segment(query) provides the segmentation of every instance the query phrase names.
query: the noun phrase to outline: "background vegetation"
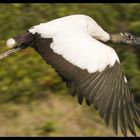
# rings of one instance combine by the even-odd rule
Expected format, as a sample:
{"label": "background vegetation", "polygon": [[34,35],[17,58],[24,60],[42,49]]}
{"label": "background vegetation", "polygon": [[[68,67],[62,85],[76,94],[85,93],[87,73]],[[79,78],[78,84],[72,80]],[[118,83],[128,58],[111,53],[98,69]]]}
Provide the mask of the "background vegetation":
{"label": "background vegetation", "polygon": [[[12,136],[14,135],[19,136],[23,135],[32,136],[101,136],[114,136],[111,128],[106,129],[104,126],[102,121],[94,110],[84,106],[79,106],[75,100],[68,94],[68,90],[65,85],[51,67],[46,64],[38,54],[29,48],[21,52],[13,55],[0,61],[0,112],[0,136]],[[61,4],[57,3],[42,4],[36,3],[38,4],[23,4],[15,3],[13,4],[0,4],[0,52],[7,50],[5,43],[6,40],[24,31],[33,26],[42,22],[46,22],[53,19],[73,14],[85,14],[95,19],[99,25],[101,25],[106,31],[111,33],[120,32],[131,32],[140,36],[140,9],[139,11],[140,4],[100,4],[92,3],[88,4],[84,3],[65,3]],[[109,44],[115,49],[119,56],[125,73],[128,79],[130,87],[138,102],[140,101],[140,47],[135,48],[121,45],[115,46],[113,44]]]}

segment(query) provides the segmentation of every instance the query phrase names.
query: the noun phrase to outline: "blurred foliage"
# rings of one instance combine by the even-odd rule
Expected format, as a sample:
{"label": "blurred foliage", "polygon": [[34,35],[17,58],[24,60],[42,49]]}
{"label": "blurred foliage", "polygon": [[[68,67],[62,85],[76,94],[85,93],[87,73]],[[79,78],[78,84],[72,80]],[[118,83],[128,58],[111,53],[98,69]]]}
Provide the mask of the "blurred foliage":
{"label": "blurred foliage", "polygon": [[55,125],[53,121],[49,121],[45,122],[41,128],[42,132],[41,130],[41,135],[45,134],[45,135],[51,132],[55,131]]}
{"label": "blurred foliage", "polygon": [[[140,9],[139,11],[140,4],[135,3],[127,4],[114,4],[78,3],[50,3],[46,4],[36,3],[32,4],[32,3],[15,3],[11,4],[0,4],[0,52],[6,51],[5,41],[10,38],[28,29],[33,26],[42,22],[46,22],[53,19],[73,14],[85,14],[95,19],[99,25],[103,27],[106,31],[112,33],[124,31],[131,32],[135,34],[140,35],[140,19],[139,21],[140,13]],[[57,75],[53,69],[45,63],[39,55],[32,49],[29,48],[21,52],[13,55],[0,61],[0,98],[0,102],[9,100],[11,101],[28,100],[30,101],[31,98],[37,98],[46,96],[47,91],[51,91],[55,93],[65,93],[67,89],[65,85]],[[109,44],[115,49],[119,56],[123,66],[124,72],[128,78],[129,84],[131,89],[137,97],[140,97],[140,52],[139,48],[135,48],[122,45],[118,45]]]}

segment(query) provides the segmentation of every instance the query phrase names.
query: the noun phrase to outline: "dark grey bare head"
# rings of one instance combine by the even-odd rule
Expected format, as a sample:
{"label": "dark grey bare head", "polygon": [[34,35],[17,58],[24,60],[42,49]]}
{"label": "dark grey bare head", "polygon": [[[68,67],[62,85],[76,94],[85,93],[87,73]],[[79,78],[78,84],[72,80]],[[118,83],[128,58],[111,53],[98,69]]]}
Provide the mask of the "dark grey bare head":
{"label": "dark grey bare head", "polygon": [[140,37],[137,37],[133,35],[130,33],[124,32],[126,33],[120,32],[122,33],[118,33],[112,34],[110,36],[110,41],[116,44],[125,44],[133,46],[137,46],[140,45]]}

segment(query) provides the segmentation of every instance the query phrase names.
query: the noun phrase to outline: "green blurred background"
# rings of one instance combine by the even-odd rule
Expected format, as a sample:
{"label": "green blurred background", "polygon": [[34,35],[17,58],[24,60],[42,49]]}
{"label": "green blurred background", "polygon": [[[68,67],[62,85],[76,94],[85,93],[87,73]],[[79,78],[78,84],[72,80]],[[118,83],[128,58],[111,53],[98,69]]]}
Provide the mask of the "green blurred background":
{"label": "green blurred background", "polygon": [[[85,104],[80,106],[73,97],[70,96],[66,86],[52,68],[48,65],[42,59],[35,51],[30,48],[22,51],[0,61],[0,132],[0,136],[114,136],[111,127],[107,129],[104,125],[104,123],[93,109],[86,106]],[[105,30],[110,33],[121,32],[130,32],[140,36],[140,4],[135,3],[127,4],[117,4],[75,3],[27,3],[21,4],[17,3],[11,4],[0,4],[0,53],[8,49],[5,44],[7,39],[12,37],[25,31],[31,27],[42,22],[46,22],[53,19],[73,14],[85,14],[92,17]],[[125,73],[129,83],[130,88],[135,95],[138,103],[140,102],[140,48],[134,48],[129,46],[108,44],[115,49],[119,56]],[[122,136],[120,132],[118,136]]]}

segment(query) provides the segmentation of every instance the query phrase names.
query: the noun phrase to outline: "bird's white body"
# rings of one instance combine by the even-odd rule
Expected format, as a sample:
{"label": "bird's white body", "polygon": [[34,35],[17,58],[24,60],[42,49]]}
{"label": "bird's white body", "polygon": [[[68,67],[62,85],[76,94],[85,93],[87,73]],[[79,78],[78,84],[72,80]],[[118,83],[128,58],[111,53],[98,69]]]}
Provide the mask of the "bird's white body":
{"label": "bird's white body", "polygon": [[118,57],[115,51],[110,47],[106,45],[99,41],[98,40],[104,41],[105,42],[109,40],[110,40],[110,35],[106,32],[91,18],[87,16],[83,15],[71,15],[73,16],[69,16],[57,19],[54,20],[46,23],[42,23],[39,25],[35,26],[28,30],[33,34],[38,33],[40,34],[42,38],[53,38],[53,42],[51,45],[51,47],[55,53],[61,55],[67,60],[74,65],[78,66],[79,68],[88,70],[88,72],[92,73],[98,71],[103,71],[107,65],[113,66],[117,60],[119,63],[119,61]]}

